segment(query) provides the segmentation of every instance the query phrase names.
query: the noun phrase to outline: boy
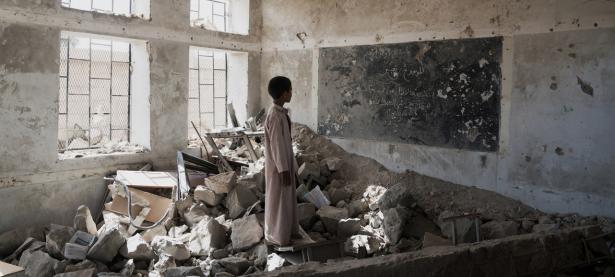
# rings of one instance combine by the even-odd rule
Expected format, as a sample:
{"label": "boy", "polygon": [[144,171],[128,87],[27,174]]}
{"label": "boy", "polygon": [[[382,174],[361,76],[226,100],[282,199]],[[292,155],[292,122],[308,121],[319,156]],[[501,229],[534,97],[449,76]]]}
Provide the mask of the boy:
{"label": "boy", "polygon": [[296,174],[298,167],[293,153],[291,137],[291,122],[288,114],[288,110],[283,107],[284,103],[289,103],[292,97],[292,87],[291,82],[287,77],[278,76],[271,79],[268,85],[268,91],[273,99],[273,105],[269,110],[264,123],[265,133],[265,179],[266,183],[265,200],[265,239],[270,243],[285,246],[291,244],[291,235],[299,233],[296,196]]}

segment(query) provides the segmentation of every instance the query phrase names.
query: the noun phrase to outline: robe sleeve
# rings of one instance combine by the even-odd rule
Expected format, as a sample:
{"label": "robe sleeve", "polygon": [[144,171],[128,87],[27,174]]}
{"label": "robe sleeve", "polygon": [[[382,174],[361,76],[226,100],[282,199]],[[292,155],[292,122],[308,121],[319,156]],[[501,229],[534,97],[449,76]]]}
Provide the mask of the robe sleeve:
{"label": "robe sleeve", "polygon": [[292,156],[288,151],[287,143],[289,143],[284,133],[285,129],[283,124],[287,124],[286,120],[283,121],[278,115],[271,121],[271,125],[269,127],[270,143],[269,147],[270,147],[272,157],[271,157],[275,164],[278,172],[279,173],[290,170],[291,164],[292,161],[288,159]]}

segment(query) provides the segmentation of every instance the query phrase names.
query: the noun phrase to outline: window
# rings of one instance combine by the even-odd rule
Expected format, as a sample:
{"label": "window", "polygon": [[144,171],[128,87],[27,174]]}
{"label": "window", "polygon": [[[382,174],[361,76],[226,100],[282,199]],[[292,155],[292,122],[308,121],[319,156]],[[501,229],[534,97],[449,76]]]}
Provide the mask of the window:
{"label": "window", "polygon": [[[192,121],[197,127],[201,131],[226,128],[228,124],[227,113],[227,53],[223,51],[203,48],[191,47],[190,52],[189,75],[189,89],[188,106],[189,121]],[[188,121],[189,129],[189,139],[196,139],[197,135],[191,123]]]}
{"label": "window", "polygon": [[190,20],[191,26],[204,28],[209,30],[247,35],[249,27],[249,0],[191,0],[190,5]]}
{"label": "window", "polygon": [[68,8],[76,9],[80,10],[97,12],[101,13],[122,15],[130,17],[133,16],[137,16],[143,18],[149,18],[149,0],[62,0],[62,6]]}
{"label": "window", "polygon": [[[58,145],[59,151],[91,149],[100,148],[110,143],[115,144],[122,142],[126,143],[131,142],[147,145],[149,141],[143,141],[143,134],[134,134],[131,122],[135,117],[131,114],[134,108],[140,113],[149,112],[149,106],[145,107],[143,101],[139,103],[133,103],[135,99],[148,99],[143,97],[149,95],[149,84],[145,84],[149,74],[145,59],[147,59],[145,43],[110,37],[76,33],[62,32],[60,43],[59,98],[59,114]],[[149,127],[149,121],[145,121],[143,126],[139,127],[139,132],[148,131]],[[136,95],[131,92],[137,87],[139,91]],[[138,63],[134,60],[136,55]]]}

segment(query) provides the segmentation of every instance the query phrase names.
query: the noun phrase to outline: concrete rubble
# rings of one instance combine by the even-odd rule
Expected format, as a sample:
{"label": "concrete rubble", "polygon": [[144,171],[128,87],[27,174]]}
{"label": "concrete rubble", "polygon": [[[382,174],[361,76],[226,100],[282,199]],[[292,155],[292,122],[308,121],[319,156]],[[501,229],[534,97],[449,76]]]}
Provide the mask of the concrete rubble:
{"label": "concrete rubble", "polygon": [[[291,260],[269,250],[264,238],[264,158],[251,162],[246,148],[230,140],[217,139],[221,152],[235,161],[247,165],[235,172],[208,174],[192,187],[185,199],[170,202],[172,191],[149,189],[156,197],[134,197],[132,225],[126,211],[112,210],[106,206],[100,222],[86,206],[78,207],[72,226],[51,225],[46,228],[17,229],[0,235],[0,256],[8,262],[24,267],[27,276],[224,276],[236,276],[246,274],[274,274],[289,268]],[[302,126],[293,126],[294,147],[300,168],[298,175],[307,192],[319,190],[329,203],[318,207],[300,193],[297,198],[299,224],[312,240],[319,243],[340,242],[345,256],[327,263],[344,263],[343,260],[394,255],[451,247],[465,247],[476,240],[476,226],[473,220],[462,215],[477,214],[481,237],[487,244],[525,235],[546,235],[575,227],[592,225],[599,226],[603,232],[615,230],[615,223],[609,218],[546,214],[499,195],[474,188],[463,187],[411,173],[395,173],[388,171],[372,160],[347,153],[327,139]],[[67,243],[79,231],[94,236],[93,244],[84,243],[87,257],[68,259],[63,254]],[[152,213],[160,212],[153,219],[161,218],[167,207],[160,207],[154,202],[169,203],[170,216],[157,225],[144,230],[133,225],[152,226]],[[456,216],[457,246],[452,244],[452,223],[443,219]],[[110,186],[111,197],[127,198],[121,186]],[[479,197],[470,201],[459,196],[469,195]],[[255,144],[256,153],[262,153],[262,144]]]}

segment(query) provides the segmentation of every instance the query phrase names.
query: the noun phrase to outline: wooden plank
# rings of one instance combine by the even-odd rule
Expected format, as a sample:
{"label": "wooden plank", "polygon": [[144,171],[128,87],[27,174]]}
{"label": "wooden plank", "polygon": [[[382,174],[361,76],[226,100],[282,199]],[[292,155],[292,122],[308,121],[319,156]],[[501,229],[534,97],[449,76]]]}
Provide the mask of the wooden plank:
{"label": "wooden plank", "polygon": [[[146,216],[145,220],[152,223],[158,221],[165,215],[166,211],[172,203],[171,199],[152,194],[144,191],[133,188],[129,188],[133,198],[138,197],[142,198],[149,202],[150,206],[148,207],[151,209],[147,216]],[[106,210],[125,215],[128,215],[128,211],[127,209],[128,203],[128,199],[124,197],[117,195],[112,202],[106,204],[105,206]],[[133,205],[131,210],[133,217],[138,216],[141,210],[141,207]]]}
{"label": "wooden plank", "polygon": [[245,145],[246,145],[252,161],[254,162],[258,160],[258,156],[257,155],[249,138],[244,134],[242,137]]}

